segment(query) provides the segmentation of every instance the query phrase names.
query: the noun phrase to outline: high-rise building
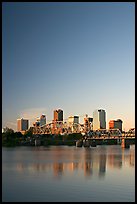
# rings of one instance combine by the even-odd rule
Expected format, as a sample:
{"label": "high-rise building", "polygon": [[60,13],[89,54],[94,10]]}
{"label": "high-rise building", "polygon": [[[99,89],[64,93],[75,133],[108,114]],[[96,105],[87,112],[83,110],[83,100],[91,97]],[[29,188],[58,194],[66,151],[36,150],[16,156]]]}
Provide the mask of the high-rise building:
{"label": "high-rise building", "polygon": [[17,119],[17,131],[21,132],[24,131],[28,130],[29,123],[28,125],[29,121],[26,119],[20,118],[22,119]]}
{"label": "high-rise building", "polygon": [[119,129],[122,133],[122,120],[120,119],[116,119],[118,120],[110,120],[109,123],[109,129]]}
{"label": "high-rise building", "polygon": [[62,121],[63,123],[63,110],[59,109],[58,110],[54,110],[54,121]]}
{"label": "high-rise building", "polygon": [[58,134],[62,132],[63,118],[63,110],[59,109],[58,110],[54,110],[54,117],[53,121],[52,134]]}
{"label": "high-rise building", "polygon": [[106,129],[106,114],[105,110],[101,109],[97,109],[99,110],[95,110],[93,113],[93,130],[102,129]]}
{"label": "high-rise building", "polygon": [[42,126],[46,124],[46,117],[43,113],[40,117],[40,126]]}

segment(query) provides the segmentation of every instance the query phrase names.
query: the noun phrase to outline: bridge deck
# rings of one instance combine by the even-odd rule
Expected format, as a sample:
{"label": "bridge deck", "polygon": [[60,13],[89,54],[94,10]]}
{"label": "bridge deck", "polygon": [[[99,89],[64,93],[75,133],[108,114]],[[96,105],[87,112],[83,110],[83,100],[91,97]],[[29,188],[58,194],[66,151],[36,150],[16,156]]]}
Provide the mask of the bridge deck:
{"label": "bridge deck", "polygon": [[122,136],[95,136],[91,137],[84,137],[89,140],[98,139],[108,139],[106,140],[111,139],[135,139],[135,136],[124,136],[126,137]]}

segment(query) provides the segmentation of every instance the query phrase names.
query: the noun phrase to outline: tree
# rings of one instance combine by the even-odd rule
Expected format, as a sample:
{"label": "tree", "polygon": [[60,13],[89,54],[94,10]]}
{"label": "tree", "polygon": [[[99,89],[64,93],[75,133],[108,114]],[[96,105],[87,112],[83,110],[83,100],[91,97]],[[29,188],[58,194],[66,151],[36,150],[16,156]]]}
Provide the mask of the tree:
{"label": "tree", "polygon": [[2,134],[2,144],[8,146],[16,145],[15,144],[15,137],[16,137],[13,129],[6,127],[5,129],[4,127],[4,132]]}
{"label": "tree", "polygon": [[14,133],[16,137],[17,138],[22,138],[23,134],[20,132],[16,132]]}
{"label": "tree", "polygon": [[25,132],[24,136],[27,137],[32,137],[33,132],[32,128],[30,128]]}
{"label": "tree", "polygon": [[14,133],[14,130],[10,128],[6,127],[4,128],[2,129],[4,129],[4,133],[9,133],[10,134]]}

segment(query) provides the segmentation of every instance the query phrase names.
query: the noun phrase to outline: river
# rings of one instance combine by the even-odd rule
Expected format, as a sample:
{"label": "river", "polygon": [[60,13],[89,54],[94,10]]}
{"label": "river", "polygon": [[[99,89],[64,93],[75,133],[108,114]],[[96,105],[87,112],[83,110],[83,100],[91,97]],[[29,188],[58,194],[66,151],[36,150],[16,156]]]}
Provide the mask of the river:
{"label": "river", "polygon": [[18,147],[10,148],[2,147],[2,201],[5,202],[135,202],[135,145],[130,145],[130,148],[124,149],[119,145],[97,145],[99,146],[89,148],[70,146],[28,147]]}

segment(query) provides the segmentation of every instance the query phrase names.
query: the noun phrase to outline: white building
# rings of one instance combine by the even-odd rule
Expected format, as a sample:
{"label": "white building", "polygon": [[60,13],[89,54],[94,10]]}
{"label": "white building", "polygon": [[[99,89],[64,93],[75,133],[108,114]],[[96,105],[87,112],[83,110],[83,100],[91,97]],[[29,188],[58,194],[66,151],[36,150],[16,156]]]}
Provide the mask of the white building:
{"label": "white building", "polygon": [[69,124],[75,124],[73,123],[78,124],[79,124],[79,116],[69,116],[68,121]]}
{"label": "white building", "polygon": [[78,132],[79,130],[79,116],[69,116],[68,121],[68,125],[71,129],[72,132]]}
{"label": "white building", "polygon": [[94,111],[93,114],[93,130],[102,129],[106,129],[106,114],[105,110],[101,109],[98,109]]}

